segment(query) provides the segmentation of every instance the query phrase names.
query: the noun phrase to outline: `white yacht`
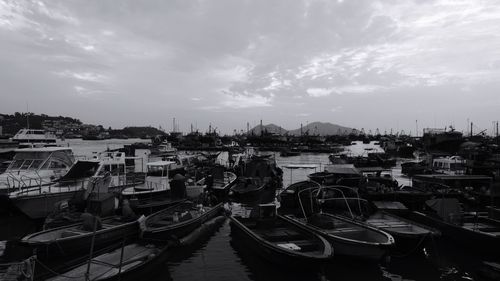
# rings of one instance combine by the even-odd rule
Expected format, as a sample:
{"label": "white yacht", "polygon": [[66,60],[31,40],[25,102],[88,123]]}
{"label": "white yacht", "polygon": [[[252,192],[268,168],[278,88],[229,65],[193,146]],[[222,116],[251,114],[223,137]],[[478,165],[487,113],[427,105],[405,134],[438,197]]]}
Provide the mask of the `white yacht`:
{"label": "white yacht", "polygon": [[50,132],[44,130],[34,129],[21,129],[11,140],[18,142],[20,148],[32,147],[55,146],[57,139],[56,135]]}
{"label": "white yacht", "polygon": [[71,148],[63,147],[44,147],[40,148],[32,148],[16,149],[14,158],[4,173],[0,174],[0,194],[4,194],[18,190],[23,189],[47,185],[57,180],[65,174],[71,167],[75,160],[73,153]]}
{"label": "white yacht", "polygon": [[43,218],[50,214],[54,209],[56,203],[65,200],[85,200],[90,193],[108,193],[109,189],[124,187],[127,185],[126,160],[125,153],[121,152],[103,152],[90,159],[78,160],[71,167],[64,175],[55,182],[47,185],[35,186],[28,188],[20,188],[12,190],[8,195],[10,200],[14,206],[30,218],[35,219]]}

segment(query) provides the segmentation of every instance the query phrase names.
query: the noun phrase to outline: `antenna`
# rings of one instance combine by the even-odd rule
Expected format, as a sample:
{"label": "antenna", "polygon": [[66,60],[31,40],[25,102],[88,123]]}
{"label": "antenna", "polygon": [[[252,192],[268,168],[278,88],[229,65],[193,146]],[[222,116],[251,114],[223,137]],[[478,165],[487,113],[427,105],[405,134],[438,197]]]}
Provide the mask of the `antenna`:
{"label": "antenna", "polygon": [[29,125],[29,105],[27,101],[26,106],[27,110],[26,114],[27,124],[27,128],[28,130],[30,126]]}

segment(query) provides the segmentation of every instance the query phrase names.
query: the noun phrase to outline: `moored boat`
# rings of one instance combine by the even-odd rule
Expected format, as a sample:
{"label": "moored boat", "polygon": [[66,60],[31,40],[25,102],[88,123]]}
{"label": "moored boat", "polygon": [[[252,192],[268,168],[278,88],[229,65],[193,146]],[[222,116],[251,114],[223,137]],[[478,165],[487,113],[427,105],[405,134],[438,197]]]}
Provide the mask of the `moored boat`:
{"label": "moored boat", "polygon": [[431,199],[426,202],[427,211],[421,212],[413,212],[409,215],[411,219],[437,229],[441,232],[443,236],[455,241],[461,246],[485,255],[498,256],[498,249],[500,249],[500,223],[499,221],[480,216],[476,213],[468,214],[462,211],[457,199],[453,198],[443,198],[441,199]]}
{"label": "moored boat", "polygon": [[157,240],[166,240],[183,237],[191,232],[207,221],[221,213],[223,204],[222,202],[212,207],[196,204],[190,201],[185,201],[171,207],[153,214],[147,217],[144,223],[145,227],[142,232],[142,237],[147,238],[151,238]]}
{"label": "moored boat", "polygon": [[[102,223],[96,222],[96,218],[90,220],[95,222],[90,228],[83,223],[80,223],[42,231],[25,236],[19,242],[19,246],[28,248],[36,251],[38,258],[43,259],[51,259],[57,257],[66,257],[90,252],[92,241],[95,249],[125,239],[129,239],[137,236],[139,232],[138,222],[136,220],[130,221],[123,220],[121,217],[111,217],[102,219]],[[94,225],[96,227],[94,232]]]}
{"label": "moored boat", "polygon": [[120,248],[108,252],[95,257],[89,261],[83,263],[68,271],[47,280],[55,281],[70,280],[94,281],[115,280],[144,280],[145,277],[149,276],[167,260],[171,244],[158,245],[147,243],[132,243]]}
{"label": "moored boat", "polygon": [[286,218],[276,215],[276,206],[273,204],[262,204],[257,208],[234,214],[230,217],[231,223],[231,230],[235,239],[241,239],[239,242],[243,243],[263,257],[273,262],[287,266],[312,267],[320,266],[331,258],[333,254],[333,250],[330,244],[323,238],[302,225]]}

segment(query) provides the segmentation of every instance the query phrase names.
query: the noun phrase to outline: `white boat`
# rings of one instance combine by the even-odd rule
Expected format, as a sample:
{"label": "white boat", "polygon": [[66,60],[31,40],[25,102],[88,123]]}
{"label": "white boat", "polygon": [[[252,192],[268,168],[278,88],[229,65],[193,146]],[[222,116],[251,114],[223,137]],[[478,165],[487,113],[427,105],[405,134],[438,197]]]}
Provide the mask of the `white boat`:
{"label": "white boat", "polygon": [[173,147],[171,143],[166,141],[165,141],[158,145],[158,152],[161,154],[175,154],[177,153],[177,149]]}
{"label": "white boat", "polygon": [[[32,219],[37,219],[45,217],[55,210],[55,203],[66,200],[85,200],[90,193],[108,193],[108,189],[114,189],[127,186],[126,159],[124,152],[104,152],[91,159],[76,161],[64,175],[56,181],[49,184],[11,190],[9,194],[9,199],[15,207]],[[98,179],[102,179],[105,178],[105,184],[96,184]]]}
{"label": "white boat", "polygon": [[73,153],[71,148],[63,147],[43,147],[41,148],[32,148],[16,149],[14,158],[9,166],[3,174],[0,174],[0,194],[6,194],[10,192],[47,185],[61,178],[70,168],[75,161]]}
{"label": "white boat", "polygon": [[20,148],[34,147],[53,146],[57,143],[57,139],[56,135],[50,132],[44,130],[34,129],[21,129],[11,140],[18,142]]}
{"label": "white boat", "polygon": [[122,192],[122,195],[126,198],[143,198],[147,197],[162,196],[166,195],[168,191],[170,191],[169,177],[169,173],[172,169],[172,167],[176,167],[176,162],[168,161],[157,161],[153,162],[147,163],[147,172],[144,184],[137,185],[132,187],[125,188]]}

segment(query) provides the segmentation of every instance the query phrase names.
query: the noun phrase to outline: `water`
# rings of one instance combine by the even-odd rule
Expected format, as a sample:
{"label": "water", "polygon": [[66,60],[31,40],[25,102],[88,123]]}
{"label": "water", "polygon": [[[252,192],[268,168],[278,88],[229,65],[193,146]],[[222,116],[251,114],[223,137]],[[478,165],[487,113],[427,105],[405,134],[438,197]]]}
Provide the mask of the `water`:
{"label": "water", "polygon": [[[389,261],[384,261],[379,264],[368,264],[357,261],[348,261],[336,259],[326,266],[322,272],[305,271],[299,268],[284,267],[272,264],[261,258],[237,240],[232,237],[228,220],[210,237],[191,247],[173,255],[164,267],[158,269],[151,280],[178,280],[182,281],[201,280],[239,280],[244,281],[285,280],[289,281],[318,280],[387,280],[391,281],[402,280],[443,280],[448,281],[481,280],[476,274],[482,259],[462,250],[457,245],[441,240],[435,245],[430,245],[425,249],[431,255],[422,254],[405,258],[393,258]],[[115,149],[127,144],[143,140],[116,140],[94,141],[69,140],[64,143],[71,145],[77,155],[91,156],[93,152],[99,152],[108,149]],[[276,153],[276,160],[279,166],[293,163],[300,164],[317,164],[317,171],[321,171],[324,165],[329,163],[327,154],[303,154],[299,156],[282,158]],[[315,169],[284,169],[283,181],[284,185],[306,179],[308,173],[312,173]],[[352,154],[358,155],[364,153],[366,148],[373,148],[379,151],[379,147],[372,144],[358,143],[348,148]],[[397,167],[393,170],[393,175],[404,185],[410,180],[402,176]],[[228,158],[226,153],[220,155],[221,162]],[[148,155],[143,151],[137,151],[142,155]]]}

